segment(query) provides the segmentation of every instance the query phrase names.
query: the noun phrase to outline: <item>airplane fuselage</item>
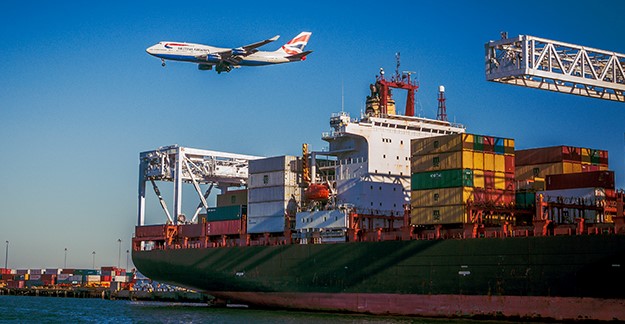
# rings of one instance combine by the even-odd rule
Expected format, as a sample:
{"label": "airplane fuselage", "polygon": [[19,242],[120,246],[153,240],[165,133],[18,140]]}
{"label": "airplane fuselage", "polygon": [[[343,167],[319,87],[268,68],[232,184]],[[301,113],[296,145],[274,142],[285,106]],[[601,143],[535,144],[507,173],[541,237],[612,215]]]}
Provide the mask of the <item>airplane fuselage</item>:
{"label": "airplane fuselage", "polygon": [[[163,59],[168,60],[188,62],[199,64],[203,64],[214,65],[219,64],[222,60],[220,53],[231,50],[226,48],[222,48],[199,44],[180,42],[161,42],[148,48],[146,52],[151,55]],[[278,55],[274,52],[259,51],[244,57],[233,66],[257,66],[293,62],[286,57]]]}

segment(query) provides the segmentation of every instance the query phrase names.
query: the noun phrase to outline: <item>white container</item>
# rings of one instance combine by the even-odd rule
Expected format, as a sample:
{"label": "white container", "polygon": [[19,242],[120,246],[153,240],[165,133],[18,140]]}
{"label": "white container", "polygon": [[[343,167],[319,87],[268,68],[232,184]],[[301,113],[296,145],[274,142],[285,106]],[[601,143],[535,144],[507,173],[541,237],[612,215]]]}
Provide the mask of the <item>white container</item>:
{"label": "white container", "polygon": [[87,275],[85,279],[86,279],[86,282],[100,282],[101,278],[101,276],[99,275]]}
{"label": "white container", "polygon": [[298,157],[292,156],[277,156],[268,158],[252,160],[249,161],[249,173],[252,174],[266,172],[279,171],[283,171],[287,170],[289,171],[297,169],[296,162]]}
{"label": "white container", "polygon": [[284,232],[285,222],[285,218],[283,213],[283,215],[271,217],[260,217],[248,218],[247,227],[247,232],[252,234],[267,233],[275,233]]}
{"label": "white container", "polygon": [[273,187],[257,188],[249,189],[248,194],[248,204],[263,202],[282,201],[289,201],[293,196],[298,202],[301,197],[301,188],[294,186],[275,186]]}
{"label": "white container", "polygon": [[127,277],[125,276],[115,276],[113,279],[114,282],[127,282]]}

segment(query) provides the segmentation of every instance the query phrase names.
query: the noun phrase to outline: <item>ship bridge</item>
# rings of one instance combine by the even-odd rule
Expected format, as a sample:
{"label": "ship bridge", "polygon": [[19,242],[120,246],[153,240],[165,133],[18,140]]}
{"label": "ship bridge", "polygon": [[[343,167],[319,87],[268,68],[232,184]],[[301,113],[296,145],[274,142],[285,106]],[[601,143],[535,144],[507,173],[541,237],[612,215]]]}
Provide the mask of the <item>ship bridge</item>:
{"label": "ship bridge", "polygon": [[[171,145],[140,153],[139,178],[139,194],[138,225],[143,227],[145,219],[146,182],[151,182],[155,193],[167,218],[167,222],[173,224],[186,221],[182,213],[183,183],[192,184],[199,197],[200,202],[191,220],[195,222],[202,208],[209,208],[206,199],[214,185],[223,188],[246,185],[248,178],[248,161],[263,158],[261,157],[190,148]],[[174,196],[173,218],[157,186],[156,181],[174,182]],[[208,190],[203,194],[200,188],[200,184],[210,184]]]}

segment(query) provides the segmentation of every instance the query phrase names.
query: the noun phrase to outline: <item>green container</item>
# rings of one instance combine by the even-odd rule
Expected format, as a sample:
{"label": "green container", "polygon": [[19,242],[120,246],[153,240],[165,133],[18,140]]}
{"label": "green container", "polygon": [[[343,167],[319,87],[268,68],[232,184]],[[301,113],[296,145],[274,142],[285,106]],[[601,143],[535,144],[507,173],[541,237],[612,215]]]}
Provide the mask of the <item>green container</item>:
{"label": "green container", "polygon": [[473,148],[474,151],[484,151],[484,137],[479,135],[474,135],[474,139]]}
{"label": "green container", "polygon": [[516,192],[515,197],[516,202],[515,202],[517,207],[519,208],[526,209],[530,209],[535,207],[535,193],[533,192]]}
{"label": "green container", "polygon": [[469,169],[454,169],[450,170],[445,170],[429,172],[416,173],[412,174],[411,183],[411,190],[420,190],[444,188],[463,187],[473,187],[473,171]]}
{"label": "green container", "polygon": [[206,222],[215,221],[236,220],[241,219],[242,215],[246,213],[247,209],[247,205],[233,205],[231,206],[224,206],[218,207],[208,208],[206,218]]}

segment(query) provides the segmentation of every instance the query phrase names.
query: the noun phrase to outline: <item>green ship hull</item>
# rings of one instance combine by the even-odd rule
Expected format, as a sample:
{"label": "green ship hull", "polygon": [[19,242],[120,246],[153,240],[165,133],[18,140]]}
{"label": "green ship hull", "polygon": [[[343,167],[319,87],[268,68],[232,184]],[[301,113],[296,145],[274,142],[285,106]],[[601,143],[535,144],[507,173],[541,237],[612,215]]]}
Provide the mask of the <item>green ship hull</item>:
{"label": "green ship hull", "polygon": [[[420,302],[426,296],[430,301],[437,296],[448,296],[434,303],[445,305],[445,300],[461,299],[470,304],[478,303],[475,309],[459,309],[460,314],[479,315],[492,302],[503,303],[503,310],[513,297],[529,304],[543,300],[566,302],[557,307],[571,307],[583,301],[588,305],[599,304],[609,308],[604,315],[576,315],[597,319],[625,319],[625,235],[581,235],[541,237],[393,241],[322,244],[260,246],[133,251],[133,261],[139,271],[155,280],[197,289],[231,301],[263,306],[398,314],[448,316],[444,311],[428,313],[429,306],[394,310],[402,301],[388,302],[389,296],[408,298],[407,303]],[[379,302],[377,306],[340,305],[340,300],[358,300],[366,297]],[[546,314],[538,314],[539,317],[550,317],[558,319],[572,319]],[[610,314],[616,311],[611,307],[620,307],[620,314]],[[510,316],[533,316],[515,313]],[[299,297],[307,302],[298,304]],[[379,304],[380,297],[387,302]]]}

